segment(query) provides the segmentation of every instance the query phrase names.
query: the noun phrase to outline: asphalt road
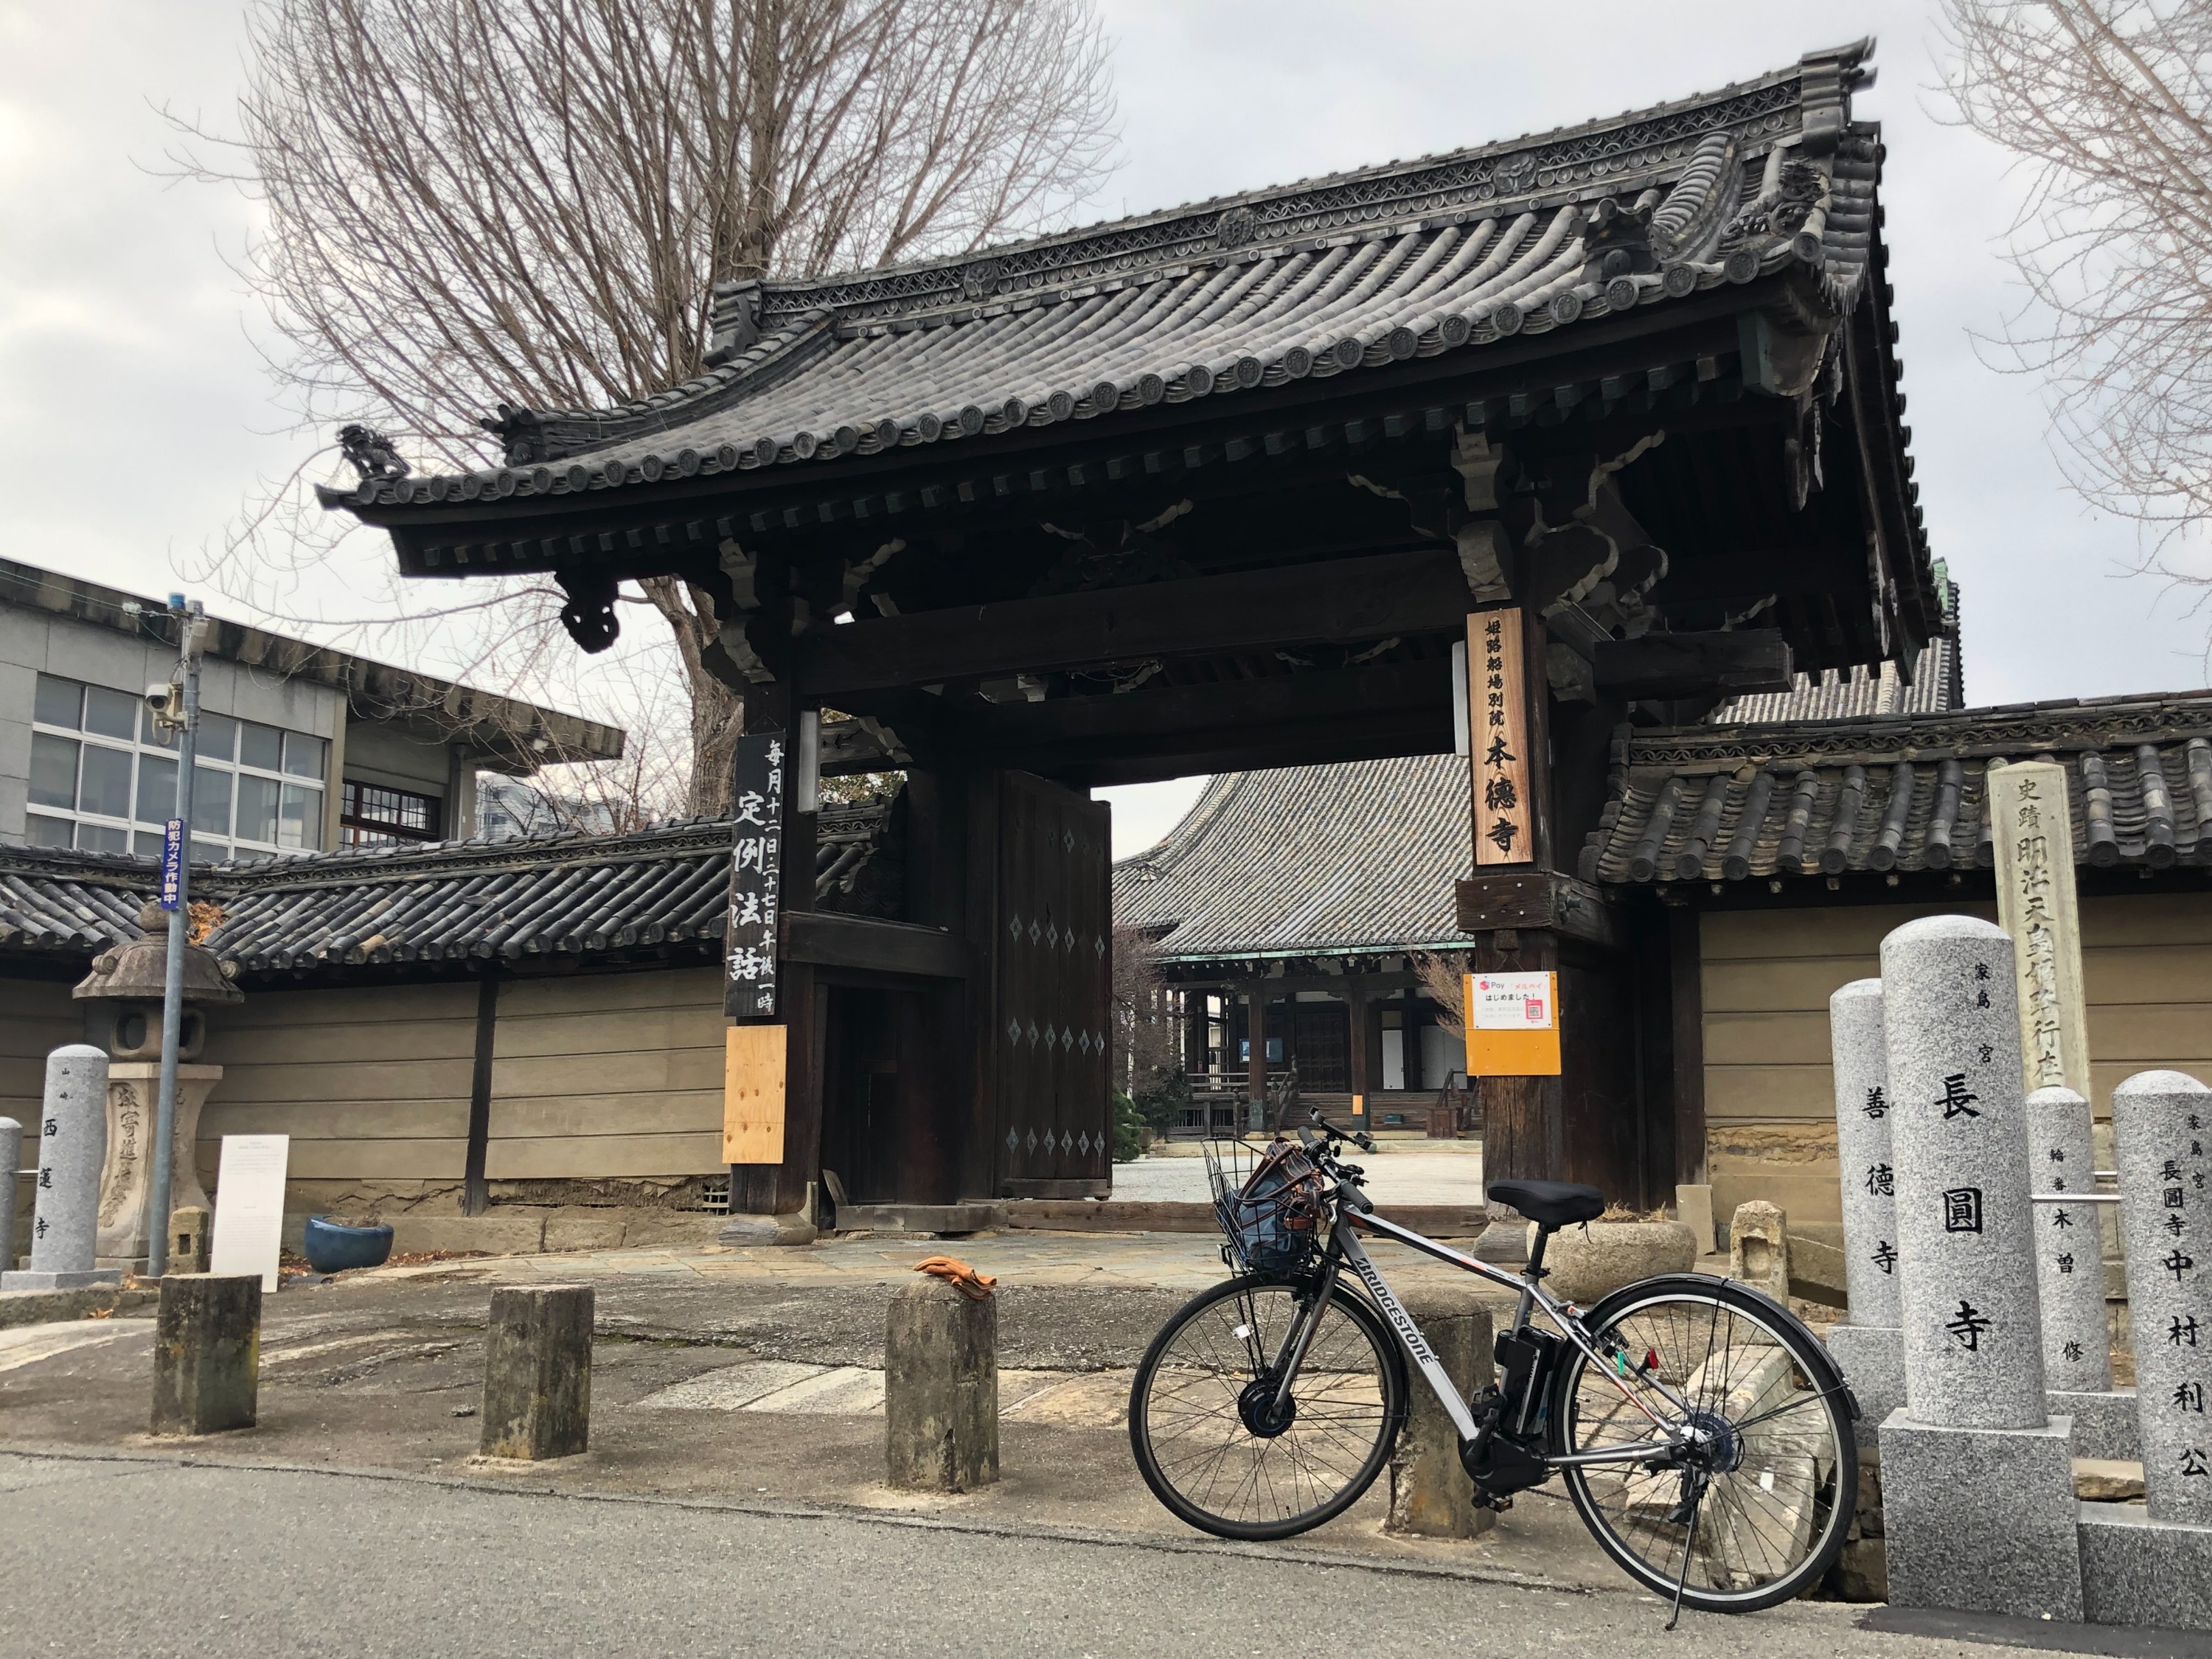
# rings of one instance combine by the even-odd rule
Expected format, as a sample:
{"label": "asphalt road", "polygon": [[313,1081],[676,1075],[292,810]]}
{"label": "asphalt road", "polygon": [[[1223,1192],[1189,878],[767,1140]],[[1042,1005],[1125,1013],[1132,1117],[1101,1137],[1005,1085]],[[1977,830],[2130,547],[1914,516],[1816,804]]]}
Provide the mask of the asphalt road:
{"label": "asphalt road", "polygon": [[795,1654],[1213,1656],[1368,1650],[1401,1656],[1678,1653],[1688,1659],[1928,1659],[1954,1654],[1995,1659],[2026,1650],[1858,1630],[1850,1607],[1802,1604],[1747,1618],[1686,1615],[1680,1632],[1663,1636],[1664,1608],[1640,1593],[1564,1594],[1455,1576],[1298,1561],[1223,1547],[987,1532],[831,1514],[766,1515],[669,1503],[497,1492],[370,1475],[0,1454],[0,1654],[257,1659],[312,1656],[544,1659],[549,1655]]}

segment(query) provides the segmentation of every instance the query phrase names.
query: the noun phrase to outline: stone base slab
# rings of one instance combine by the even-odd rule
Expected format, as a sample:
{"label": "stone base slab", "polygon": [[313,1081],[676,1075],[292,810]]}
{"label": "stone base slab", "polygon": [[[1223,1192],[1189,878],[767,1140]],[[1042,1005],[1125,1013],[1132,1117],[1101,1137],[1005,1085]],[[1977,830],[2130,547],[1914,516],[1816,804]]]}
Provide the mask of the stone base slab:
{"label": "stone base slab", "polygon": [[775,1216],[731,1212],[715,1237],[720,1243],[738,1247],[772,1246],[801,1246],[813,1243],[818,1237],[817,1230],[804,1213]]}
{"label": "stone base slab", "polygon": [[1929,1426],[1915,1421],[1899,1409],[1881,1425],[1888,1589],[1892,1605],[2078,1620],[2084,1617],[2083,1556],[2075,1537],[2080,1506],[2073,1492],[2071,1423],[2061,1417],[2041,1429],[1994,1430]]}
{"label": "stone base slab", "polygon": [[97,1268],[72,1272],[48,1272],[21,1270],[0,1273],[0,1291],[52,1291],[70,1290],[98,1285],[119,1285],[123,1276],[120,1268]]}
{"label": "stone base slab", "polygon": [[1880,1427],[1905,1404],[1905,1397],[1901,1330],[1897,1328],[1838,1323],[1826,1333],[1826,1344],[1843,1373],[1862,1412],[1858,1432],[1869,1444],[1877,1440]]}
{"label": "stone base slab", "polygon": [[2078,1531],[2080,1564],[2088,1620],[2097,1624],[2212,1631],[2212,1528],[2153,1521],[2144,1510],[2124,1505],[2085,1504],[2081,1507]]}
{"label": "stone base slab", "polygon": [[2067,1416],[2072,1420],[2075,1457],[2140,1463],[2141,1460],[2136,1392],[2131,1388],[2101,1393],[2051,1390],[2047,1393],[2048,1409],[2052,1417]]}
{"label": "stone base slab", "polygon": [[155,1301],[155,1291],[123,1289],[114,1285],[97,1285],[73,1289],[52,1290],[0,1290],[0,1329],[83,1319],[95,1314],[122,1313],[143,1308]]}

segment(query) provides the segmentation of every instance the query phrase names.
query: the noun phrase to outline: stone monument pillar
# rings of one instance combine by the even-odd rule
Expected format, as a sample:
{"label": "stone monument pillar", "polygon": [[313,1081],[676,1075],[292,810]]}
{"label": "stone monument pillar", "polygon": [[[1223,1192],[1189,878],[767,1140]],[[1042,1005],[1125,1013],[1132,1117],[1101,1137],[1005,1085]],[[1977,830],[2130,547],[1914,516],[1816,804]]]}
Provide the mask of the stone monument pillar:
{"label": "stone monument pillar", "polygon": [[2026,1086],[2032,1090],[2062,1085],[2087,1099],[2090,1087],[2069,789],[2065,769],[2051,762],[2024,762],[1992,769],[1987,776],[2000,924],[2016,942],[2015,986]]}
{"label": "stone monument pillar", "polygon": [[[2050,1391],[2093,1395],[2110,1392],[2112,1382],[2101,1253],[2094,1206],[2047,1202],[2035,1205],[2035,1252],[2046,1384]],[[2086,1098],[2069,1087],[2039,1088],[2027,1098],[2031,1179],[2039,1193],[2054,1198],[2094,1193],[2091,1109]]]}
{"label": "stone monument pillar", "polygon": [[47,1058],[40,1123],[31,1255],[27,1269],[0,1273],[0,1290],[52,1290],[120,1282],[118,1271],[96,1269],[94,1258],[98,1176],[105,1148],[104,1102],[107,1056],[97,1048],[78,1043],[54,1049]]}
{"label": "stone monument pillar", "polygon": [[2069,1421],[2046,1413],[2013,941],[1995,925],[1967,916],[1938,915],[1907,923],[1882,941],[1881,960],[1906,1401],[1880,1429],[1892,1603],[2078,1620],[2082,1615],[2082,1574],[2075,1547]]}
{"label": "stone monument pillar", "polygon": [[[108,1074],[107,1151],[101,1175],[96,1256],[101,1265],[143,1272],[149,1260],[149,1225],[165,1225],[166,1218],[149,1217],[161,1046],[161,1010],[170,914],[149,902],[139,910],[140,937],[95,957],[91,973],[72,991],[75,998],[112,1004],[106,1038],[112,1058]],[[197,1127],[202,1106],[223,1073],[222,1066],[179,1063],[173,1123],[170,1208],[210,1207],[196,1168]],[[179,1062],[196,1060],[204,1042],[204,1006],[243,1000],[212,952],[195,940],[185,951]]]}
{"label": "stone monument pillar", "polygon": [[2212,1089],[2179,1072],[2154,1071],[2130,1077],[2114,1092],[2114,1124],[2147,1509],[2151,1519],[2212,1527],[2212,1416],[2206,1413],[2212,1384],[2212,1164],[2203,1151],[2212,1131]]}
{"label": "stone monument pillar", "polygon": [[14,1120],[0,1116],[0,1273],[15,1268],[17,1190],[21,1155],[21,1126]]}
{"label": "stone monument pillar", "polygon": [[1826,1339],[1861,1404],[1867,1422],[1876,1428],[1905,1401],[1896,1208],[1896,1164],[1893,1156],[1882,981],[1863,978],[1840,988],[1831,998],[1832,1052],[1838,1140],[1848,1312]]}
{"label": "stone monument pillar", "polygon": [[2212,1629],[2212,1089],[2178,1071],[2153,1071],[2128,1078],[2113,1092],[2113,1127],[2136,1378],[2136,1401],[2146,1499],[2144,1507],[2082,1504],[2078,1543],[2090,1619],[2101,1622]]}

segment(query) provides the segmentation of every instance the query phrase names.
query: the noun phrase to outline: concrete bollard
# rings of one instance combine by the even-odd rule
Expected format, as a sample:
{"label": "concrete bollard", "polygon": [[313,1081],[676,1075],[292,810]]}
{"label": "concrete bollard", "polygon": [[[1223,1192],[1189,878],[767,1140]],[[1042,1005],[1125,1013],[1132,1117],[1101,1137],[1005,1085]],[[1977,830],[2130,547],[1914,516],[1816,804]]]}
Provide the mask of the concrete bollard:
{"label": "concrete bollard", "polygon": [[2017,1017],[2013,940],[1992,924],[1965,915],[1935,915],[1908,923],[1889,934],[1881,945],[1909,1413],[1921,1425],[1996,1429],[2041,1428],[2047,1420],[2027,1160],[2028,1144]]}
{"label": "concrete bollard", "polygon": [[[2035,1205],[2034,1242],[2046,1387],[2055,1391],[2102,1395],[2112,1388],[2109,1337],[2095,1206]],[[2045,1194],[2094,1193],[2092,1108],[2084,1097],[2063,1085],[2037,1089],[2026,1100],[2030,1145],[2030,1177],[2036,1191]]]}
{"label": "concrete bollard", "polygon": [[891,1298],[887,1316],[885,1353],[886,1462],[888,1483],[893,1487],[957,1492],[994,1483],[1000,1478],[995,1297],[975,1295],[946,1280],[928,1276],[902,1288]]}
{"label": "concrete bollard", "polygon": [[539,1461],[579,1455],[587,1449],[595,1297],[590,1285],[556,1285],[529,1288],[501,1287],[491,1294],[479,1455],[493,1458]]}
{"label": "concrete bollard", "polygon": [[94,1255],[100,1179],[106,1151],[106,1116],[108,1056],[98,1048],[77,1043],[57,1048],[47,1056],[40,1134],[30,1263],[26,1270],[0,1273],[0,1289],[49,1290],[120,1283],[120,1270],[94,1268]]}
{"label": "concrete bollard", "polygon": [[157,1310],[150,1432],[156,1436],[204,1435],[255,1426],[258,1418],[258,1348],[262,1303],[260,1275],[168,1274],[161,1280]]}
{"label": "concrete bollard", "polygon": [[1786,1215],[1779,1207],[1764,1200],[1751,1200],[1738,1206],[1730,1224],[1730,1277],[1763,1293],[1786,1308],[1789,1302],[1789,1253]]}
{"label": "concrete bollard", "polygon": [[21,1126],[15,1120],[0,1115],[0,1273],[14,1270],[18,1176],[21,1157]]}
{"label": "concrete bollard", "polygon": [[2178,1071],[2153,1071],[2128,1078],[2113,1092],[2113,1116],[2147,1511],[2152,1521],[2212,1527],[2212,1160],[2203,1150],[2212,1139],[2212,1089]]}
{"label": "concrete bollard", "polygon": [[209,1210],[197,1206],[181,1207],[172,1211],[169,1236],[169,1267],[171,1273],[181,1274],[207,1273],[210,1269],[211,1221]]}
{"label": "concrete bollard", "polygon": [[[1411,1376],[1408,1419],[1389,1464],[1389,1509],[1385,1529],[1396,1534],[1462,1539],[1475,1537],[1497,1525],[1496,1512],[1474,1504],[1474,1487],[1459,1455],[1456,1428],[1425,1383],[1416,1372]],[[1494,1377],[1493,1319],[1490,1310],[1472,1295],[1445,1287],[1410,1289],[1401,1298],[1464,1400]]]}

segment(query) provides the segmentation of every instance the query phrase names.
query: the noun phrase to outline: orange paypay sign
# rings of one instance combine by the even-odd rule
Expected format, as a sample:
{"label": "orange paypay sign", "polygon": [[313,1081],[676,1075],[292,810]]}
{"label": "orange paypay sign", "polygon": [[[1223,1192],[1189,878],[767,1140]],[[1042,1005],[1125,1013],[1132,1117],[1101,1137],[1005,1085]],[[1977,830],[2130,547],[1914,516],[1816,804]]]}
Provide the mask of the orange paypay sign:
{"label": "orange paypay sign", "polygon": [[1468,1077],[1557,1076],[1562,1072],[1557,974],[1550,971],[1472,973],[1462,976]]}

